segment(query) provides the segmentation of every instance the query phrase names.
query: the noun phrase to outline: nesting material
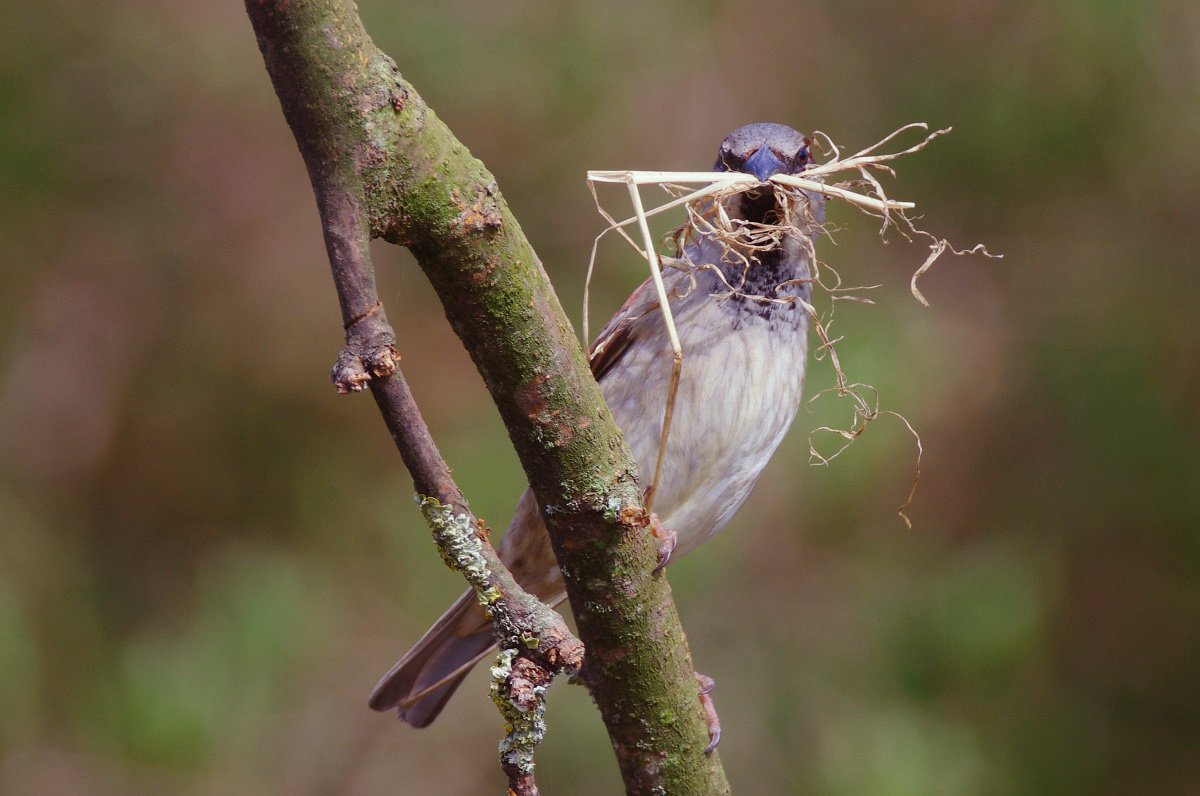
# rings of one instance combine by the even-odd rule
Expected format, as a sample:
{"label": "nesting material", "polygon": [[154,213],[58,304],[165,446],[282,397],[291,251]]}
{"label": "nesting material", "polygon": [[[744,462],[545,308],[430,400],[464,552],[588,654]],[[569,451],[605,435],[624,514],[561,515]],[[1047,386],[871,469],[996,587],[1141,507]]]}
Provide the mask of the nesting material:
{"label": "nesting material", "polygon": [[[909,281],[912,295],[925,306],[929,305],[916,283],[944,253],[991,255],[982,244],[961,250],[916,225],[913,203],[891,200],[877,176],[877,171],[896,176],[889,162],[922,149],[936,137],[951,132],[949,128],[928,133],[920,142],[899,152],[880,152],[884,146],[909,130],[929,131],[923,122],[902,127],[870,147],[846,157],[827,135],[818,131],[812,135],[818,146],[833,156],[824,163],[811,166],[799,175],[773,175],[769,180],[776,194],[777,217],[772,223],[754,224],[727,217],[724,199],[765,184],[750,174],[723,172],[588,171],[588,183],[600,215],[609,223],[593,244],[584,290],[583,327],[585,342],[589,339],[588,295],[599,241],[614,231],[647,260],[673,350],[672,371],[654,479],[648,492],[647,507],[650,511],[669,432],[683,356],[662,277],[660,245],[680,254],[689,242],[703,235],[721,242],[725,263],[743,263],[748,271],[755,253],[780,245],[784,236],[792,236],[808,244],[812,287],[829,295],[829,308],[823,314],[799,297],[749,297],[762,301],[797,301],[807,311],[821,343],[813,354],[818,361],[827,355],[835,372],[836,386],[815,395],[810,403],[831,391],[851,402],[854,416],[846,428],[820,427],[809,434],[810,461],[826,465],[863,433],[870,422],[886,414],[901,420],[916,440],[917,454],[912,490],[897,513],[911,526],[904,510],[913,499],[920,474],[921,438],[904,416],[879,408],[878,391],[866,384],[848,381],[839,362],[830,329],[838,300],[874,303],[859,293],[879,286],[844,287],[839,274],[817,258],[809,236],[815,232],[831,236],[831,228],[818,226],[811,211],[812,194],[845,201],[881,220],[880,237],[886,243],[886,233],[893,228],[907,240],[928,240],[931,252]],[[618,222],[600,203],[595,183],[622,183],[627,187],[634,215]],[[648,218],[678,207],[684,207],[687,220],[656,243],[649,230]],[[641,185],[659,185],[668,195],[667,200],[648,209],[642,204]],[[828,433],[841,437],[840,447],[828,456],[817,451],[813,435]],[[721,277],[730,294],[739,293],[740,283]],[[669,258],[670,263],[687,267],[706,267]],[[837,183],[834,177],[851,177]]]}

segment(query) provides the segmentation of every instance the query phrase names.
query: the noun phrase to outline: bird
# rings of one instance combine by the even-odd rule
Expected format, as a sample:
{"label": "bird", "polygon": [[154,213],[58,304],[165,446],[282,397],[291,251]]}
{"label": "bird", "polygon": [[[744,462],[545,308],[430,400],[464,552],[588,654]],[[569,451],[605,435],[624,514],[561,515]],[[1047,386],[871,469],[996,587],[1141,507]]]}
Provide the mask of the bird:
{"label": "bird", "polygon": [[[776,239],[773,245],[734,257],[713,233],[695,235],[674,258],[664,261],[663,274],[683,355],[672,423],[654,496],[653,526],[659,539],[660,567],[686,554],[723,528],[745,501],[793,421],[801,402],[807,359],[813,243],[824,221],[823,198],[809,191],[806,221]],[[592,372],[635,460],[645,489],[658,459],[673,352],[653,282],[648,280],[637,287],[592,343],[589,354]],[[431,724],[473,667],[496,647],[492,626],[472,590],[466,591],[379,682],[367,704],[380,713],[395,709],[400,720],[420,729]],[[799,174],[812,163],[811,140],[787,125],[760,122],[735,129],[721,142],[713,171],[747,173],[762,183],[719,200],[734,225],[778,224],[780,215],[774,184],[766,182],[773,174]],[[553,607],[565,600],[565,588],[536,500],[527,488],[496,551],[522,587]]]}

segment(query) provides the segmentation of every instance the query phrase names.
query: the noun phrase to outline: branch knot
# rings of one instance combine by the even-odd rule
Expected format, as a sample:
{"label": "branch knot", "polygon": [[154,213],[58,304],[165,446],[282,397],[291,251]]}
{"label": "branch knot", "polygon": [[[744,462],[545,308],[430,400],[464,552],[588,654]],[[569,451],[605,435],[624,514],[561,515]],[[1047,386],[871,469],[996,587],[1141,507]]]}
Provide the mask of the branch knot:
{"label": "branch knot", "polygon": [[462,211],[455,222],[463,228],[476,232],[499,229],[503,224],[503,217],[492,189],[495,184],[494,181],[483,190],[477,192],[471,205],[467,206],[461,199],[456,188],[452,193],[452,200]]}
{"label": "branch knot", "polygon": [[391,375],[397,371],[400,356],[394,345],[395,333],[388,324],[384,315],[381,303],[377,301],[371,309],[346,324],[346,344],[338,356],[330,375],[338,394],[361,392],[372,379],[380,379]]}

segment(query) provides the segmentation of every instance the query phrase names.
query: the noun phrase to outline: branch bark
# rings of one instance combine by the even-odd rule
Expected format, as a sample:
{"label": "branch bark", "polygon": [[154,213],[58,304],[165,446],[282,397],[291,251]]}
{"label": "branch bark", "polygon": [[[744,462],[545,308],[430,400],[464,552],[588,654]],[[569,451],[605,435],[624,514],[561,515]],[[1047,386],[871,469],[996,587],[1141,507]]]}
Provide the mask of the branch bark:
{"label": "branch bark", "polygon": [[583,676],[605,720],[628,794],[704,794],[729,792],[718,757],[705,755],[707,724],[696,688],[690,657],[666,579],[652,572],[656,560],[634,466],[540,263],[485,168],[455,138],[368,37],[351,0],[245,0],[269,74],[310,174],[347,332],[347,344],[334,369],[339,388],[350,392],[369,384],[421,492],[466,513],[465,503],[424,446],[407,445],[402,394],[408,389],[395,369],[394,335],[376,293],[368,243],[377,236],[409,247],[436,290],[450,322],[477,366],[497,406],[543,512],[586,652]]}
{"label": "branch bark", "polygon": [[[521,588],[500,560],[489,541],[490,531],[468,509],[464,498],[435,444],[399,369],[371,380],[369,384],[388,428],[413,479],[418,501],[443,556],[450,567],[462,573],[492,617],[501,653],[493,674],[492,695],[506,721],[507,735],[501,746],[501,765],[509,781],[509,792],[514,796],[539,796],[534,777],[533,751],[544,735],[544,692],[556,674],[578,675],[583,662],[584,647],[568,629],[561,616]],[[341,390],[345,388],[348,373],[343,367],[347,347],[330,377]],[[348,285],[338,283],[339,294]]]}

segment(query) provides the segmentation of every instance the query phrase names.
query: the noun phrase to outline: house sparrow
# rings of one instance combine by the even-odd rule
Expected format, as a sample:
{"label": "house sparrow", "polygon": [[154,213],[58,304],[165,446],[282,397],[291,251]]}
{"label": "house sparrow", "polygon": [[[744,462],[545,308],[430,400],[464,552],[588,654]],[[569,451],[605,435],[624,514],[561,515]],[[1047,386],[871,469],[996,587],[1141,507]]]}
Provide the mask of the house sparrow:
{"label": "house sparrow", "polygon": [[[670,434],[655,495],[656,529],[671,528],[661,559],[678,558],[717,533],[743,504],[794,418],[800,402],[807,355],[808,314],[797,298],[809,303],[809,252],[823,218],[822,197],[810,193],[805,225],[782,236],[778,245],[737,258],[712,235],[699,234],[674,260],[665,261],[663,273],[684,357]],[[640,285],[600,333],[589,352],[592,371],[647,485],[657,460],[673,353],[652,281]],[[474,665],[495,648],[492,624],[469,589],[380,681],[368,700],[372,710],[396,709],[399,718],[417,728],[430,725]],[[496,552],[525,589],[553,607],[565,599],[564,583],[533,493],[527,489],[519,500],[514,517]],[[765,181],[774,174],[797,174],[810,164],[810,142],[804,135],[784,125],[761,123],[738,128],[722,142],[713,171],[741,171]],[[775,186],[760,185],[722,200],[732,222],[779,223]]]}

